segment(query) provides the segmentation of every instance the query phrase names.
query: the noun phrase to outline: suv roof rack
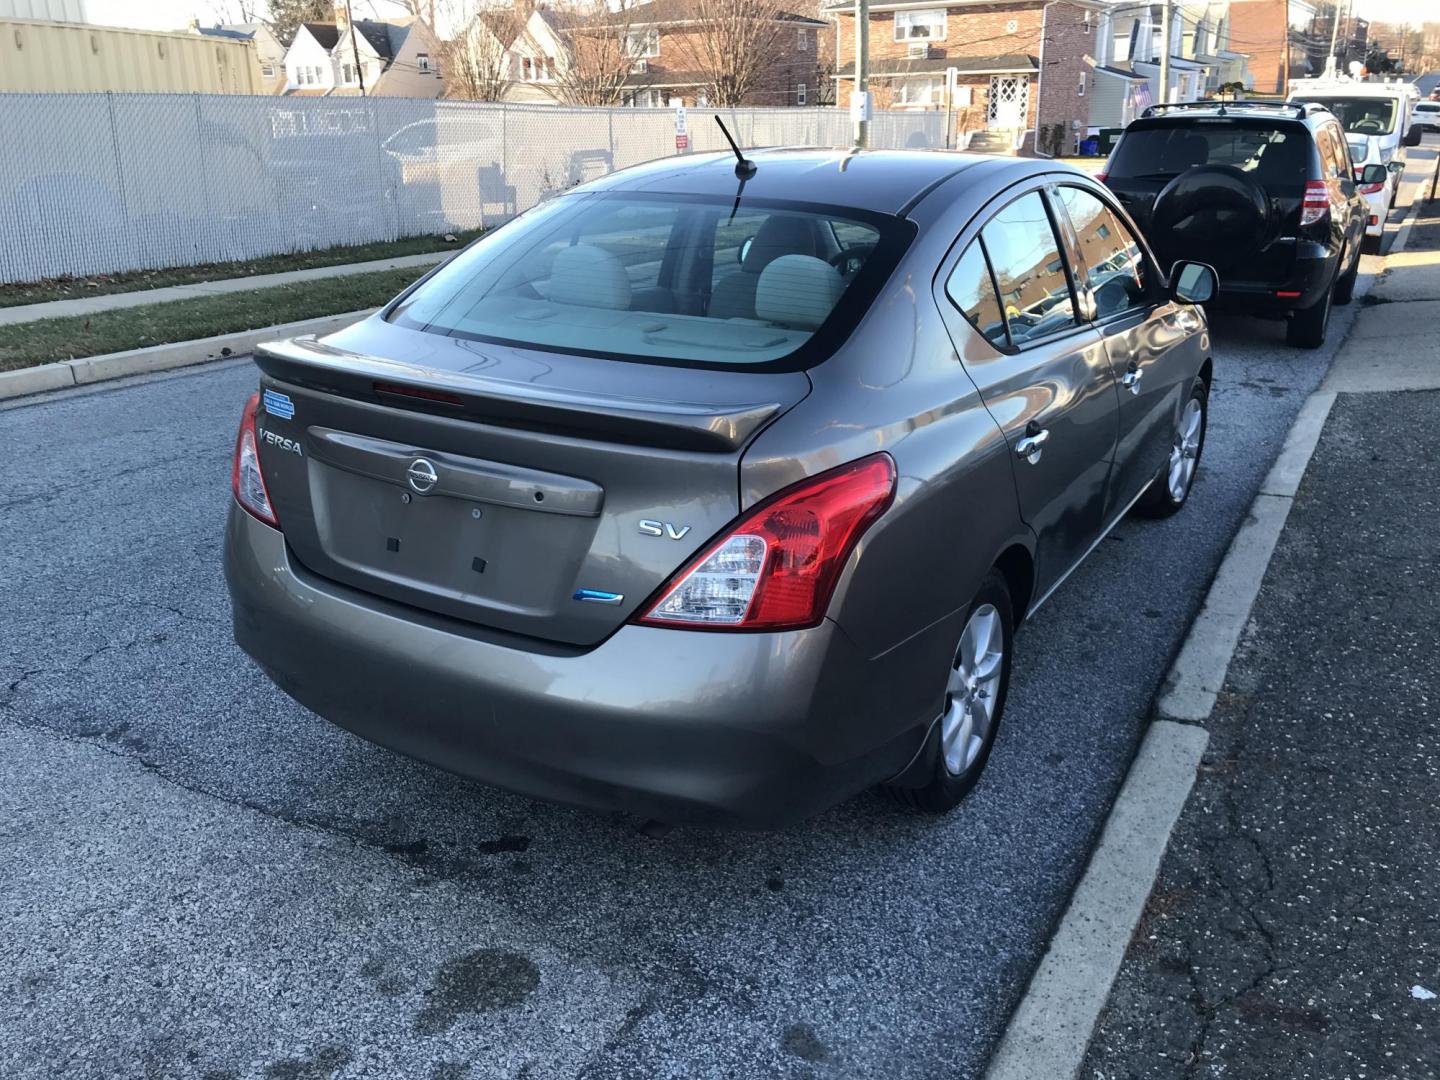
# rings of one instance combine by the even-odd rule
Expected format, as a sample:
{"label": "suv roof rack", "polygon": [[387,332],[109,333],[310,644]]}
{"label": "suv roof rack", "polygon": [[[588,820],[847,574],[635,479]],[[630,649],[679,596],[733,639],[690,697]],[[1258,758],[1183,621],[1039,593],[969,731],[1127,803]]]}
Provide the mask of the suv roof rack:
{"label": "suv roof rack", "polygon": [[1322,104],[1310,102],[1268,101],[1245,100],[1231,101],[1206,101],[1166,103],[1147,107],[1142,114],[1142,118],[1163,115],[1171,111],[1202,110],[1214,111],[1219,115],[1225,115],[1232,110],[1245,112],[1261,110],[1286,113],[1301,119],[1318,111],[1328,111]]}

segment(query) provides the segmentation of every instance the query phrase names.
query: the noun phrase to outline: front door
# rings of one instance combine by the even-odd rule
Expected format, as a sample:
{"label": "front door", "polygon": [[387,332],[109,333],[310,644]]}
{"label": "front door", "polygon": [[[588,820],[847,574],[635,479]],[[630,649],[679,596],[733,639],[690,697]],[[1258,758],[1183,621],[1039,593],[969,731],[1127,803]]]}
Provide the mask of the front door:
{"label": "front door", "polygon": [[996,75],[991,77],[987,113],[987,127],[992,129],[1009,130],[1022,130],[1027,127],[1028,97],[1028,75]]}
{"label": "front door", "polygon": [[1101,336],[1081,318],[1051,214],[1042,192],[1036,188],[995,211],[946,277],[947,300],[993,345],[967,348],[957,340],[966,368],[1008,444],[1021,516],[1036,535],[1036,596],[1042,596],[1074,566],[1100,535],[1118,430],[1116,385]]}
{"label": "front door", "polygon": [[1180,347],[1188,337],[1198,317],[1186,307],[1164,299],[1157,268],[1148,262],[1134,233],[1097,192],[1065,183],[1055,189],[1063,210],[1083,305],[1103,336],[1111,367],[1120,389],[1120,433],[1106,515],[1107,522],[1122,513],[1167,466],[1182,401],[1189,396],[1189,380],[1194,361]]}

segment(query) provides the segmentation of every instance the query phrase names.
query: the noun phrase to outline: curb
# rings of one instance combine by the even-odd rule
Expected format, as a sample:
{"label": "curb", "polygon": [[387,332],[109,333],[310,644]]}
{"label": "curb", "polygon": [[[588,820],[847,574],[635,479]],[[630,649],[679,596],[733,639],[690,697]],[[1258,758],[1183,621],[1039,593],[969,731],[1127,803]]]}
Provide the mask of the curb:
{"label": "curb", "polygon": [[363,310],[226,334],[212,337],[78,359],[0,373],[0,400],[4,400],[104,381],[231,358],[252,350],[261,342],[305,335],[323,336],[335,332],[368,316],[378,308]]}

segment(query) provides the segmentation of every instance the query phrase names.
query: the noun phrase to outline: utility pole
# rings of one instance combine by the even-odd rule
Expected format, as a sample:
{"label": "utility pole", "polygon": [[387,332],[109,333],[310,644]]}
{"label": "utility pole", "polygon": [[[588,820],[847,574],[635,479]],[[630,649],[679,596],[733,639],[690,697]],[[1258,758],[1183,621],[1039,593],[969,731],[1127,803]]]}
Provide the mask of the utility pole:
{"label": "utility pole", "polygon": [[1159,104],[1168,103],[1170,96],[1170,66],[1173,4],[1173,0],[1165,0],[1162,4],[1161,25],[1161,55],[1159,61],[1159,76],[1161,85],[1159,99]]}
{"label": "utility pole", "polygon": [[1341,60],[1337,50],[1339,39],[1338,31],[1341,19],[1341,5],[1340,0],[1335,0],[1332,9],[1332,33],[1329,52],[1329,60],[1327,64],[1327,73],[1332,77],[1340,73],[1341,67]]}
{"label": "utility pole", "polygon": [[[855,69],[856,75],[855,90],[860,93],[868,92],[869,71],[868,67],[869,39],[868,17],[869,13],[869,0],[855,0],[856,34],[856,56]],[[854,138],[856,147],[866,147],[868,140],[868,120],[856,119]]]}
{"label": "utility pole", "polygon": [[345,4],[346,10],[346,19],[359,88],[360,96],[366,96],[363,71],[363,67],[360,61],[356,39],[356,34],[350,0],[346,0]]}

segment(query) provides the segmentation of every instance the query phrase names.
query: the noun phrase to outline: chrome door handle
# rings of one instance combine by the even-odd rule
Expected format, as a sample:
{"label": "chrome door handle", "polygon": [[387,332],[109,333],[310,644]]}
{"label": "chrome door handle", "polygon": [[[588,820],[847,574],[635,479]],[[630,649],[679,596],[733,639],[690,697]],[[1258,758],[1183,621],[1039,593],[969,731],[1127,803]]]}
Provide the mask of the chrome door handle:
{"label": "chrome door handle", "polygon": [[1139,391],[1139,384],[1145,372],[1137,367],[1131,367],[1120,380],[1122,386],[1129,390],[1134,395],[1138,395]]}
{"label": "chrome door handle", "polygon": [[1015,445],[1015,454],[1033,466],[1040,461],[1044,446],[1048,439],[1050,434],[1048,429],[1044,429],[1020,439]]}

